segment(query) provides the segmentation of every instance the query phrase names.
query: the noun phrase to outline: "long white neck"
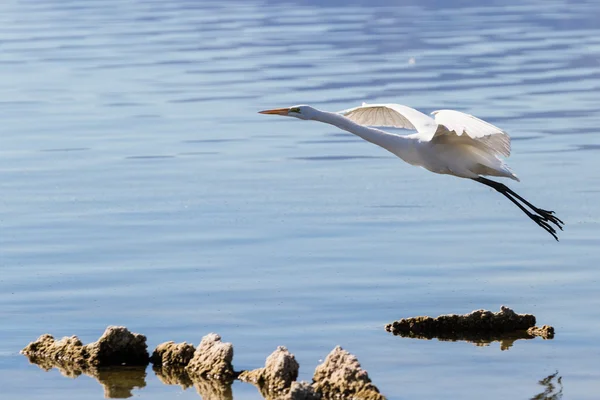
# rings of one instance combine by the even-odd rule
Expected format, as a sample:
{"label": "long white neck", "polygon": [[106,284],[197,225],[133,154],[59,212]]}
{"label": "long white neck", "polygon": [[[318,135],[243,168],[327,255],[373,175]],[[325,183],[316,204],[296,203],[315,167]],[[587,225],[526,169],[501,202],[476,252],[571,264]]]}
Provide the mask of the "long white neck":
{"label": "long white neck", "polygon": [[404,156],[414,141],[404,136],[389,133],[379,129],[362,126],[339,114],[330,112],[319,111],[310,119],[327,123],[354,134],[365,140],[377,145],[391,152],[404,160]]}

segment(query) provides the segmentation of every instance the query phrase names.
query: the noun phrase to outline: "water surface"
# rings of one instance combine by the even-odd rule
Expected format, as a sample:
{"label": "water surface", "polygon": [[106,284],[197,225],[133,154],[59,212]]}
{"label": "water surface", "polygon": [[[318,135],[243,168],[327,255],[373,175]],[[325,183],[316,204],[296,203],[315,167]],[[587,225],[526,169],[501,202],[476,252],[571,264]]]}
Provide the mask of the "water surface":
{"label": "water surface", "polygon": [[[387,398],[527,399],[546,390],[538,382],[558,371],[566,399],[594,399],[600,390],[598,331],[600,327],[600,184],[598,179],[600,138],[600,9],[595,1],[469,2],[449,1],[385,1],[235,2],[73,0],[37,2],[0,2],[0,107],[3,124],[0,134],[0,380],[4,399],[101,398],[103,390],[95,380],[84,376],[71,380],[29,364],[17,351],[44,332],[59,337],[77,334],[85,343],[96,339],[107,325],[123,325],[148,336],[149,349],[166,340],[197,342],[212,331],[235,344],[235,369],[257,368],[278,345],[286,345],[301,363],[300,379],[310,380],[315,366],[338,344],[355,354]],[[382,150],[327,125],[259,115],[258,110],[304,103],[335,112],[364,102],[403,103],[427,112],[450,108],[472,113],[506,129],[514,138],[510,164],[523,182],[511,185],[535,204],[555,211],[567,224],[559,244],[497,193],[473,183],[407,166]],[[496,311],[502,303],[557,328],[556,339],[519,341],[503,352],[497,342],[486,346],[395,337],[383,330],[384,324],[405,316],[468,312],[482,307]],[[198,398],[196,390],[163,385],[149,368],[141,386],[130,393],[141,398]],[[237,398],[260,398],[253,386],[235,382],[232,394]]]}

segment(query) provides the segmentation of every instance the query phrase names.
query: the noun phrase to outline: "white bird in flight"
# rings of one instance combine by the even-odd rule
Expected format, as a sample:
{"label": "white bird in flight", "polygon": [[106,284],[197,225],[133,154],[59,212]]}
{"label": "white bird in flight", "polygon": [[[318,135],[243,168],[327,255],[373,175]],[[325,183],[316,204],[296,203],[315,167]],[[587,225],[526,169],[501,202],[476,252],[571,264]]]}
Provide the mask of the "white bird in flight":
{"label": "white bird in flight", "polygon": [[[261,114],[271,114],[324,122],[354,134],[389,151],[409,164],[422,167],[434,173],[453,175],[462,178],[467,178],[491,187],[506,197],[538,225],[547,231],[558,241],[557,231],[551,224],[562,230],[563,222],[551,212],[536,207],[502,183],[488,179],[482,176],[504,177],[519,181],[517,177],[500,157],[509,157],[511,150],[510,136],[503,130],[471,115],[453,110],[440,110],[432,112],[434,119],[408,106],[396,104],[366,104],[362,105],[335,113],[323,111],[304,105],[260,111]],[[374,127],[391,127],[416,130],[416,134],[398,135]]]}

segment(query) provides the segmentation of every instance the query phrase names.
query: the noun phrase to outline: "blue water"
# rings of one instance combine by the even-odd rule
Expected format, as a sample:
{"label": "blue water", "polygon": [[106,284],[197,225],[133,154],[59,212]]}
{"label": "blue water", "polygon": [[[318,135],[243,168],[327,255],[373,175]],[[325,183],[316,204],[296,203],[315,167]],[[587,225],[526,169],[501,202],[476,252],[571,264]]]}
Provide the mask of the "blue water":
{"label": "blue water", "polygon": [[[24,1],[0,1],[0,385],[3,399],[97,399],[104,391],[94,379],[83,376],[73,380],[31,365],[18,351],[44,332],[59,337],[77,334],[85,343],[97,339],[107,325],[122,325],[148,336],[149,349],[166,340],[197,342],[207,333],[216,332],[235,345],[235,369],[257,368],[278,345],[286,345],[301,363],[300,379],[310,380],[316,365],[338,344],[356,355],[376,386],[390,399],[528,399],[545,390],[537,382],[558,370],[565,399],[597,399],[599,394],[600,256],[600,8],[595,1],[470,2],[454,1],[252,1],[239,2],[110,0]],[[365,102],[399,102],[427,112],[448,107],[477,115],[508,131],[513,137],[513,155],[508,161],[523,182],[510,185],[539,207],[555,210],[566,225],[559,244],[501,196],[481,185],[411,167],[380,149],[328,125],[260,115],[257,110],[306,103],[333,112]],[[398,338],[382,330],[385,324],[402,317],[466,312],[481,308],[498,310],[501,304],[538,316],[538,323],[556,327],[556,339],[518,341],[506,352],[496,342],[488,346]],[[195,390],[163,385],[148,368],[145,387],[132,390],[133,395],[145,399],[199,397]],[[234,398],[261,398],[250,384],[234,383]]]}

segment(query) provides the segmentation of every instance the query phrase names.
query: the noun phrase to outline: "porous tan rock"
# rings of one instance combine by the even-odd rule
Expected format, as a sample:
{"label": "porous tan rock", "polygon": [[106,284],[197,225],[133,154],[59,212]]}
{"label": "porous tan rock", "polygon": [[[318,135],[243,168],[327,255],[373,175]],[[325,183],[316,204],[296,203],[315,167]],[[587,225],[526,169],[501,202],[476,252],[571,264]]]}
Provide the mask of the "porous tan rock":
{"label": "porous tan rock", "polygon": [[53,336],[49,334],[43,334],[36,341],[29,343],[26,347],[21,350],[21,353],[27,356],[31,362],[38,364],[43,364],[44,368],[51,369],[56,364],[61,365],[65,363],[69,363],[79,366],[88,364],[88,355],[83,344],[77,336],[65,337],[59,340],[55,340]]}
{"label": "porous tan rock", "polygon": [[538,327],[536,326],[532,327],[527,330],[527,333],[533,336],[539,336],[543,338],[544,339],[553,339],[555,334],[555,331],[553,327],[548,325],[543,325],[542,327]]}
{"label": "porous tan rock", "polygon": [[32,362],[43,359],[55,361],[57,365],[72,364],[82,366],[92,366],[137,365],[147,365],[149,360],[145,336],[137,333],[131,333],[126,327],[108,326],[100,338],[95,342],[85,345],[75,336],[63,338],[57,341],[49,334],[42,335],[34,342],[27,345],[21,352],[29,357]]}
{"label": "porous tan rock", "polygon": [[477,310],[465,315],[452,314],[439,316],[435,318],[424,316],[402,319],[386,325],[385,330],[397,335],[428,338],[439,337],[452,339],[456,337],[460,339],[462,335],[485,334],[499,334],[526,330],[535,325],[536,317],[530,314],[518,314],[508,307],[502,306],[500,311],[496,313],[485,310]]}
{"label": "porous tan rock", "polygon": [[234,378],[234,373],[232,365],[233,353],[233,345],[230,343],[225,343],[221,341],[221,337],[215,333],[211,333],[203,337],[198,347],[195,351],[193,357],[186,367],[188,374],[220,380],[230,380]]}
{"label": "porous tan rock", "polygon": [[271,397],[282,394],[288,389],[293,381],[295,381],[298,375],[299,365],[293,354],[290,353],[287,348],[283,346],[279,346],[272,354],[268,356],[265,363],[265,367],[250,371],[245,371],[241,372],[238,378],[243,381],[252,383],[258,386],[263,397]]}
{"label": "porous tan rock", "polygon": [[147,365],[149,361],[147,349],[146,338],[144,335],[130,332],[126,327],[120,326],[109,326],[98,340],[85,346],[86,351],[89,355],[89,362],[93,365],[98,366],[121,365]]}
{"label": "porous tan rock", "polygon": [[151,362],[155,365],[178,367],[185,367],[194,356],[195,348],[193,345],[185,342],[176,344],[172,340],[158,345],[153,352],[150,358]]}
{"label": "porous tan rock", "polygon": [[362,369],[356,357],[338,346],[329,353],[323,363],[317,366],[313,378],[313,388],[320,394],[322,399],[352,399],[375,400],[381,400],[386,399],[372,383],[366,370]]}

